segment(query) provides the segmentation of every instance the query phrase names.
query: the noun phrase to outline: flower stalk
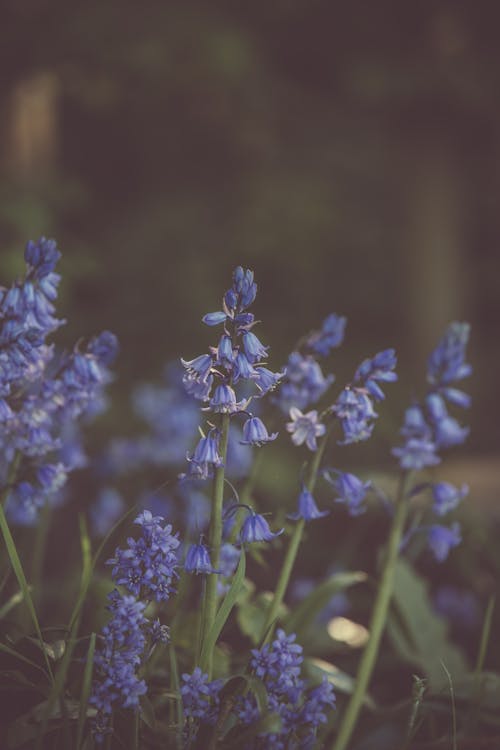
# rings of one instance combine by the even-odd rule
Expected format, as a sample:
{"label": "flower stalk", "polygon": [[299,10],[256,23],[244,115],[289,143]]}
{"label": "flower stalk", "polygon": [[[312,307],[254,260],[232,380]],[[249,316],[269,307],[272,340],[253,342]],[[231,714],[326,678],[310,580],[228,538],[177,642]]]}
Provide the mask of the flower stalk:
{"label": "flower stalk", "polygon": [[[305,519],[300,519],[296,524],[290,540],[273,596],[272,602],[260,636],[264,644],[271,641],[277,616],[287,590],[304,531]],[[333,426],[333,421],[318,443],[318,447],[314,454],[310,466],[309,475],[305,485],[308,491],[313,493],[329,435]]]}
{"label": "flower stalk", "polygon": [[362,656],[355,683],[355,688],[343,717],[338,736],[332,746],[332,750],[346,750],[355,727],[365,696],[377,658],[380,643],[384,630],[388,611],[393,592],[395,569],[408,511],[408,503],[406,497],[406,490],[409,482],[410,472],[404,472],[401,477],[395,505],[395,510],[387,546],[387,551],[378,591],[369,627],[370,636]]}
{"label": "flower stalk", "polygon": [[[219,566],[223,524],[222,516],[225,472],[229,432],[230,414],[223,414],[221,421],[221,434],[219,450],[222,461],[221,465],[215,468],[213,486],[211,516],[209,531],[209,544],[214,569],[217,570]],[[201,627],[201,648],[207,638],[216,616],[217,600],[217,573],[211,573],[207,577]],[[205,662],[201,667],[211,678],[213,666],[213,651],[208,651]]]}

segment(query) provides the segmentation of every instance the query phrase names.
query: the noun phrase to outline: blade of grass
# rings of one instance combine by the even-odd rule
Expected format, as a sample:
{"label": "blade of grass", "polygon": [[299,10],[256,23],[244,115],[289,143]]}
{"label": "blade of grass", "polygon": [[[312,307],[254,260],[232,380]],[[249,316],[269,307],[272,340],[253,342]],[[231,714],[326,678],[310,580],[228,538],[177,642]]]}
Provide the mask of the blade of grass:
{"label": "blade of grass", "polygon": [[80,750],[83,739],[83,734],[87,711],[88,702],[90,697],[91,687],[96,638],[94,631],[91,635],[90,640],[83,677],[78,720],[77,726],[76,745],[76,750]]}
{"label": "blade of grass", "polygon": [[184,719],[183,708],[180,691],[180,686],[178,670],[177,657],[174,645],[170,642],[169,646],[170,664],[170,680],[172,692],[175,692],[176,698],[176,721],[177,725],[175,734],[176,738],[176,744],[177,750],[181,750],[182,746],[182,732],[184,724]]}
{"label": "blade of grass", "polygon": [[28,658],[6,645],[0,642],[0,652],[3,652],[17,659],[42,672],[43,675],[48,679],[47,672],[40,665]]}
{"label": "blade of grass", "polygon": [[40,733],[37,738],[36,750],[40,748],[53,707],[58,699],[63,700],[64,686],[75,646],[78,629],[80,624],[82,608],[90,582],[92,571],[91,546],[84,517],[80,514],[79,519],[81,548],[82,552],[82,570],[78,597],[72,613],[68,638],[64,655],[61,662],[47,702]]}
{"label": "blade of grass", "polygon": [[239,564],[228,592],[217,612],[212,626],[203,644],[200,659],[200,668],[205,672],[208,659],[210,654],[212,654],[217,640],[223,627],[227,620],[236,601],[244,580],[246,564],[244,551],[242,548]]}
{"label": "blade of grass", "polygon": [[21,561],[18,554],[14,540],[11,533],[3,507],[0,504],[0,526],[9,558],[31,617],[36,633],[43,651],[49,677],[51,682],[54,683],[54,677],[48,656],[43,646],[43,639],[39,623],[28,583],[25,576]]}
{"label": "blade of grass", "polygon": [[457,723],[456,710],[454,690],[451,675],[449,671],[444,663],[442,659],[440,659],[441,665],[447,677],[449,685],[451,701],[452,711],[452,744],[453,750],[457,750]]}
{"label": "blade of grass", "polygon": [[[0,619],[2,619],[16,606],[24,600],[24,596],[22,591],[18,591],[10,597],[6,603],[0,608]],[[28,588],[31,594],[33,588],[30,584]]]}

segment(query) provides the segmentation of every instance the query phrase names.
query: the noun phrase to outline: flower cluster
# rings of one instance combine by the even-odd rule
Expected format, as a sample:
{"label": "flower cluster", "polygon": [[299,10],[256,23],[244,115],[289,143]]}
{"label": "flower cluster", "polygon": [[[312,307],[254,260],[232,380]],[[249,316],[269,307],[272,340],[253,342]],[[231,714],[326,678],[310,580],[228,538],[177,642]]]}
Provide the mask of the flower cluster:
{"label": "flower cluster", "polygon": [[356,371],[353,382],[342,390],[332,410],[340,421],[344,436],[342,444],[348,444],[365,440],[371,436],[377,414],[374,408],[374,401],[380,401],[386,398],[379,384],[380,383],[397,381],[397,376],[394,370],[396,363],[396,356],[393,349],[387,349],[376,354],[373,358],[364,360]]}
{"label": "flower cluster", "polygon": [[[331,683],[325,680],[311,689],[301,676],[302,657],[302,647],[295,643],[295,634],[288,635],[282,630],[278,630],[272,643],[252,651],[250,666],[252,673],[263,682],[267,693],[269,711],[278,715],[281,720],[281,728],[279,732],[259,734],[248,746],[248,750],[258,750],[265,747],[272,747],[277,749],[309,747],[315,742],[318,728],[327,721],[326,712],[335,707],[335,697]],[[209,681],[208,676],[197,667],[192,674],[182,674],[181,694],[185,716],[193,722],[190,727],[191,739],[195,737],[199,725],[213,725],[217,718],[220,701],[221,680]],[[242,726],[252,725],[259,720],[260,712],[256,699],[251,692],[237,698],[234,710]]]}
{"label": "flower cluster", "polygon": [[[399,460],[400,466],[407,470],[420,470],[440,463],[439,451],[463,443],[469,432],[468,428],[461,426],[455,417],[449,415],[447,403],[464,408],[470,406],[470,396],[452,385],[472,374],[471,366],[465,361],[466,349],[471,327],[465,323],[454,322],[448,328],[429,358],[427,372],[427,381],[430,387],[423,404],[415,403],[407,409],[401,433],[405,440],[402,446],[394,448],[392,452]],[[454,509],[468,492],[466,484],[459,489],[447,481],[418,485],[410,494],[415,494],[423,489],[430,488],[432,495],[432,510],[439,519]],[[437,561],[441,562],[447,558],[449,550],[461,542],[460,525],[455,521],[450,527],[437,523],[413,531],[426,531],[428,545]]]}
{"label": "flower cluster", "polygon": [[170,525],[162,526],[163,518],[154,516],[148,511],[144,511],[135,520],[142,532],[139,539],[128,538],[128,546],[125,550],[117,549],[114,558],[108,561],[112,567],[112,573],[115,584],[124,586],[129,593],[122,595],[117,588],[109,594],[111,619],[102,632],[95,658],[95,669],[90,702],[98,710],[91,729],[95,740],[100,743],[111,730],[111,717],[115,708],[138,708],[140,696],[146,693],[146,684],[138,675],[138,670],[156,643],[169,641],[169,629],[157,620],[151,622],[145,615],[146,608],[151,601],[166,601],[175,591],[175,581],[178,575],[177,549],[179,542]]}
{"label": "flower cluster", "polygon": [[114,557],[107,561],[112,567],[112,576],[116,583],[124,586],[136,597],[152,601],[165,601],[175,592],[176,580],[178,576],[178,560],[176,551],[180,544],[177,534],[172,534],[172,528],[170,524],[162,526],[163,517],[154,515],[146,509],[135,519],[135,523],[141,527],[142,534],[138,539],[128,538],[128,547],[124,549],[117,548]]}
{"label": "flower cluster", "polygon": [[[252,271],[238,267],[234,270],[232,287],[224,294],[222,310],[206,314],[202,321],[209,326],[223,325],[223,332],[216,347],[211,347],[209,353],[201,355],[190,361],[181,360],[186,371],[183,380],[186,392],[207,404],[206,410],[218,414],[233,416],[239,413],[247,413],[247,419],[243,426],[243,445],[260,446],[276,439],[277,433],[270,434],[261,420],[247,411],[252,398],[262,396],[275,387],[283,377],[283,373],[273,373],[265,367],[263,361],[267,357],[268,347],[264,346],[252,330],[257,322],[253,314],[246,310],[255,300],[257,289]],[[224,464],[220,446],[220,430],[213,425],[200,440],[189,460],[190,464],[189,475],[194,478],[205,479],[212,475],[214,469]],[[237,384],[256,386],[252,397],[239,399],[234,389]]]}
{"label": "flower cluster", "polygon": [[55,241],[42,238],[37,242],[28,242],[25,252],[26,274],[8,289],[0,289],[0,478],[5,485],[10,468],[16,461],[18,476],[22,476],[22,481],[10,481],[11,490],[7,503],[7,511],[11,520],[23,524],[35,523],[41,506],[57,497],[69,471],[82,465],[84,458],[76,425],[79,418],[96,415],[104,406],[104,388],[111,379],[109,368],[117,352],[117,341],[113,334],[106,332],[90,340],[85,347],[77,345],[72,352],[58,356],[45,339],[65,322],[56,318],[54,304],[60,277],[54,270],[60,257]]}
{"label": "flower cluster", "polygon": [[393,449],[393,454],[398,458],[402,468],[417,470],[440,463],[439,450],[463,443],[468,435],[469,430],[461,426],[457,420],[449,414],[446,402],[464,408],[470,406],[470,397],[450,384],[470,376],[471,368],[465,361],[465,351],[469,336],[470,328],[469,324],[456,322],[451,324],[429,358],[427,376],[430,389],[423,404],[416,403],[407,409],[401,433],[405,439],[404,445]]}
{"label": "flower cluster", "polygon": [[299,347],[290,354],[285,369],[285,377],[277,395],[274,400],[282,411],[288,415],[291,408],[302,410],[315,403],[320,399],[334,381],[334,374],[329,374],[326,378],[316,357],[327,357],[332,350],[340,346],[343,342],[346,322],[346,318],[332,313],[324,321],[320,330],[313,331],[301,341]]}
{"label": "flower cluster", "polygon": [[[266,746],[278,749],[308,747],[314,743],[319,726],[327,722],[326,711],[335,707],[335,698],[331,684],[325,680],[313,689],[308,689],[306,682],[301,678],[302,647],[295,643],[295,634],[286,635],[280,628],[272,642],[252,651],[250,666],[254,674],[264,683],[267,693],[269,710],[279,715],[282,724],[279,733],[268,734],[265,738]],[[237,709],[238,717],[243,724],[253,724],[259,717],[259,711],[255,698],[251,693],[242,698]],[[262,737],[257,737],[255,747],[260,749]]]}

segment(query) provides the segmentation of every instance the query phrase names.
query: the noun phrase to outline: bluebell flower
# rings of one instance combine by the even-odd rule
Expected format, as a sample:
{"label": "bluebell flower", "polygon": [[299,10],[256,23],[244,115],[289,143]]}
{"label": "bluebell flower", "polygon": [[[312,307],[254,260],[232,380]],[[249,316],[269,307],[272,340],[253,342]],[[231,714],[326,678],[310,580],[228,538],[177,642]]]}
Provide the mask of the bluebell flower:
{"label": "bluebell flower", "polygon": [[40,509],[45,505],[45,497],[43,492],[40,488],[36,488],[32,483],[25,481],[21,481],[14,486],[8,496],[6,504],[6,512],[9,519],[12,523],[22,526],[32,526],[37,522]]}
{"label": "bluebell flower", "polygon": [[257,397],[261,397],[265,395],[276,388],[285,375],[285,372],[274,373],[264,366],[259,365],[254,368],[257,373],[257,377],[254,380],[259,392]]}
{"label": "bluebell flower", "polygon": [[354,382],[363,384],[373,398],[378,401],[385,399],[385,395],[378,384],[378,381],[383,382],[395,382],[397,379],[397,375],[394,371],[397,361],[394,349],[388,349],[378,353],[371,359],[365,359],[356,371],[354,378]]}
{"label": "bluebell flower", "polygon": [[200,542],[200,543],[190,545],[185,559],[184,568],[186,572],[200,574],[211,574],[221,572],[214,569],[211,562],[208,548]]}
{"label": "bluebell flower", "polygon": [[209,354],[197,356],[194,360],[187,361],[181,358],[181,361],[188,374],[199,381],[206,381],[213,365],[213,357]]}
{"label": "bluebell flower", "polygon": [[284,528],[275,533],[271,532],[269,525],[263,516],[254,512],[250,512],[243,522],[239,534],[239,539],[241,543],[251,543],[256,542],[271,541],[284,532]]}
{"label": "bluebell flower", "polygon": [[209,681],[208,675],[202,672],[201,667],[196,667],[192,674],[183,673],[180,680],[182,680],[180,690],[184,714],[187,718],[191,718],[206,724],[213,724],[216,718],[219,705],[219,693],[222,686],[222,680]]}
{"label": "bluebell flower", "polygon": [[114,557],[106,562],[112,566],[112,575],[117,585],[123,585],[135,596],[144,599],[159,601],[165,601],[175,592],[179,564],[177,554],[179,543],[178,534],[173,534],[171,524],[162,526],[163,518],[159,516],[153,516],[150,511],[146,510],[137,516],[134,522],[141,527],[142,535],[139,539],[127,538],[128,547],[124,550],[117,547]]}
{"label": "bluebell flower", "polygon": [[248,400],[244,400],[237,402],[235,392],[233,388],[225,383],[222,383],[216,387],[210,400],[210,408],[217,413],[226,413],[231,414],[239,412],[245,409],[248,405]]}
{"label": "bluebell flower", "polygon": [[312,494],[305,486],[303,486],[299,495],[298,504],[298,510],[296,514],[289,516],[292,520],[297,520],[301,518],[307,521],[323,517],[329,514],[329,510],[323,511],[319,510]]}
{"label": "bluebell flower", "polygon": [[111,717],[115,707],[130,708],[138,708],[140,697],[147,692],[146,682],[138,677],[138,670],[142,660],[146,643],[146,632],[148,621],[144,614],[146,603],[137,600],[132,596],[123,596],[115,589],[109,596],[111,619],[102,631],[102,635],[98,642],[94,659],[94,670],[90,703],[98,712],[92,722],[92,733],[95,740],[100,744],[111,731]]}
{"label": "bluebell flower", "polygon": [[325,425],[319,422],[317,410],[313,410],[305,414],[295,407],[290,408],[290,417],[292,421],[286,424],[286,429],[292,436],[292,441],[294,445],[299,446],[305,442],[308,448],[312,451],[317,450],[317,438],[325,434],[326,430]]}
{"label": "bluebell flower", "polygon": [[[345,503],[351,516],[355,516],[363,513],[366,509],[363,503],[366,497],[367,493],[373,486],[371,481],[364,482],[353,474],[336,470],[325,470],[324,476],[334,488],[337,494],[335,498],[335,502]],[[332,477],[332,471],[336,476]]]}
{"label": "bluebell flower", "polygon": [[209,313],[203,316],[202,320],[206,325],[211,326],[215,326],[225,322],[227,317],[226,313],[222,311],[215,311],[217,312]]}
{"label": "bluebell flower", "polygon": [[448,620],[452,627],[456,627],[465,631],[469,631],[478,628],[481,623],[481,608],[477,597],[472,591],[460,589],[454,586],[444,585],[438,588],[433,597],[433,607],[437,613]]}
{"label": "bluebell flower", "polygon": [[342,343],[344,338],[346,322],[346,318],[332,312],[323,322],[321,330],[313,332],[306,337],[305,345],[314,352],[322,356],[326,356],[335,348],[339,347]]}
{"label": "bluebell flower", "polygon": [[318,362],[311,355],[304,355],[294,350],[289,356],[286,366],[283,380],[277,396],[273,399],[284,413],[288,413],[292,406],[302,410],[318,401],[334,381],[333,374],[325,377]]}
{"label": "bluebell flower", "polygon": [[229,582],[235,571],[240,559],[241,554],[241,550],[229,542],[225,542],[221,547],[219,564],[220,570],[220,576],[217,582],[217,591],[219,596],[225,594],[229,589]]}
{"label": "bluebell flower", "polygon": [[409,438],[403,446],[393,448],[391,453],[398,458],[401,468],[408,470],[420,470],[429,466],[437,465],[441,460],[436,453],[436,444],[427,439]]}
{"label": "bluebell flower", "polygon": [[122,496],[116,489],[108,487],[104,487],[99,492],[97,499],[92,505],[89,512],[92,533],[97,536],[104,537],[117,521],[124,512],[125,508],[125,503]]}
{"label": "bluebell flower", "polygon": [[199,441],[196,447],[193,456],[187,460],[199,465],[210,464],[217,467],[223,465],[223,461],[219,453],[219,434],[216,429],[211,429],[206,437],[202,437]]}
{"label": "bluebell flower", "polygon": [[234,353],[232,340],[231,337],[225,334],[220,338],[219,344],[217,348],[217,362],[231,370],[233,362],[235,353]]}
{"label": "bluebell flower", "polygon": [[472,371],[471,365],[465,362],[465,352],[470,332],[470,325],[465,323],[452,322],[428,360],[428,370],[427,374],[428,382],[434,387],[445,386],[454,381],[463,379],[469,376]]}
{"label": "bluebell flower", "polygon": [[450,528],[442,525],[432,525],[429,529],[427,535],[428,544],[435,558],[439,562],[443,562],[448,557],[449,551],[461,542],[460,526],[458,522],[454,522]]}
{"label": "bluebell flower", "polygon": [[244,269],[240,266],[238,266],[233,273],[233,289],[238,296],[239,308],[244,309],[250,306],[256,298],[257,286],[254,280],[254,275],[252,271],[248,269]]}
{"label": "bluebell flower", "polygon": [[269,347],[264,346],[253,332],[249,331],[245,331],[242,335],[243,347],[248,361],[253,364],[266,358]]}
{"label": "bluebell flower", "polygon": [[366,440],[370,438],[374,425],[374,421],[378,415],[374,410],[372,402],[365,390],[363,389],[347,386],[340,394],[332,410],[339,419],[344,435],[344,439],[340,444],[348,444]]}
{"label": "bluebell flower", "polygon": [[233,382],[235,383],[242,379],[247,379],[256,380],[259,378],[259,374],[244,352],[239,351],[235,357],[233,371]]}
{"label": "bluebell flower", "polygon": [[257,417],[251,417],[245,421],[243,428],[243,439],[240,443],[259,447],[267,443],[275,440],[278,436],[277,432],[270,435],[269,434],[263,422]]}
{"label": "bluebell flower", "polygon": [[433,507],[434,511],[437,515],[442,516],[456,508],[462,499],[468,494],[469,490],[468,486],[464,484],[460,489],[449,483],[443,481],[431,484],[433,499]]}

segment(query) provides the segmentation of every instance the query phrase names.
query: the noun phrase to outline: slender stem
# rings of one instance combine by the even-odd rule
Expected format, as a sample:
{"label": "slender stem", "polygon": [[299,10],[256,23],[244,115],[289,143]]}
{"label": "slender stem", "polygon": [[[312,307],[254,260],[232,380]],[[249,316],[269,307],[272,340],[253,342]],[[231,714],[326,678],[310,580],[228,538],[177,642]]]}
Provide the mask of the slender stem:
{"label": "slender stem", "polygon": [[[219,450],[222,461],[222,465],[216,468],[214,478],[209,536],[209,543],[213,568],[217,570],[220,562],[220,552],[222,537],[222,513],[224,486],[225,466],[229,433],[229,426],[230,418],[229,414],[223,414],[221,425],[221,436]],[[202,619],[202,642],[206,639],[215,619],[217,603],[217,582],[219,576],[215,573],[207,576],[207,580]],[[207,655],[207,672],[210,679],[212,674],[213,658],[213,651]]]}
{"label": "slender stem", "polygon": [[41,584],[46,546],[50,521],[51,509],[47,500],[41,510],[36,532],[31,563],[31,577],[33,588],[35,604],[39,604],[41,597]]}
{"label": "slender stem", "polygon": [[[274,625],[276,620],[288,586],[302,538],[305,525],[304,519],[300,519],[296,524],[289,543],[274,593],[272,602],[261,633],[261,639],[265,643],[271,640],[274,629]],[[332,423],[321,440],[311,462],[308,478],[306,482],[306,486],[310,493],[314,491],[321,462],[329,435],[333,426]]]}
{"label": "slender stem", "polygon": [[393,591],[394,576],[398,554],[408,510],[408,504],[405,496],[410,473],[406,471],[401,478],[395,506],[395,511],[388,541],[386,555],[382,574],[369,628],[370,636],[362,656],[357,675],[355,688],[343,718],[339,733],[331,750],[343,750],[347,748],[359,714],[374,667],[378,654],[378,650],[385,625],[389,606]]}

